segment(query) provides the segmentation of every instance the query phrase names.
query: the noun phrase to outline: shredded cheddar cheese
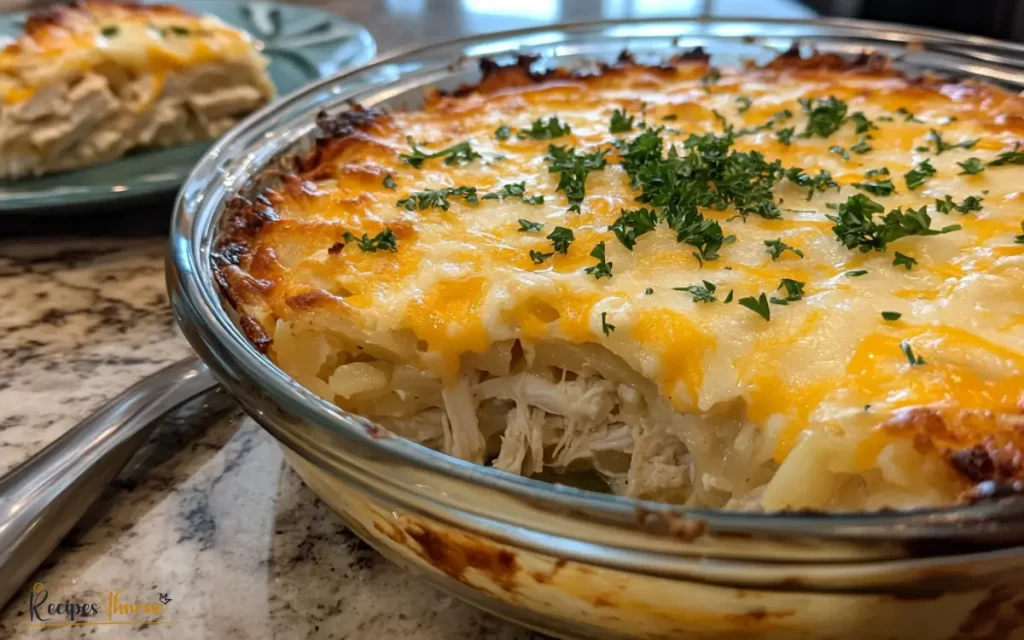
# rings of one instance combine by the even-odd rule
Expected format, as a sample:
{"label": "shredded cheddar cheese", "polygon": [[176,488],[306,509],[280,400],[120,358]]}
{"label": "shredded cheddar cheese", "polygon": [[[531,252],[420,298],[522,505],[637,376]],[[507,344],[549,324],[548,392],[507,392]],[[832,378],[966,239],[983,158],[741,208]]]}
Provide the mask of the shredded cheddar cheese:
{"label": "shredded cheddar cheese", "polygon": [[[237,202],[233,215],[244,217],[265,206],[258,231],[230,237],[245,256],[219,268],[230,298],[241,311],[257,319],[271,338],[278,320],[301,325],[324,313],[351,324],[361,336],[410,334],[420,349],[399,357],[451,384],[467,354],[482,354],[504,340],[543,350],[545,343],[598,344],[652,383],[678,413],[702,415],[741,400],[743,418],[770,435],[770,458],[780,465],[810,436],[826,435],[837,442],[832,467],[860,473],[879,468],[885,447],[916,437],[920,454],[954,457],[955,450],[1024,444],[997,416],[1020,415],[1024,391],[1024,246],[1013,241],[1022,224],[1020,163],[988,164],[1023,139],[1024,100],[995,87],[930,78],[914,82],[876,60],[860,66],[825,56],[805,61],[781,59],[764,68],[724,69],[710,82],[707,61],[682,59],[656,69],[627,61],[584,76],[561,70],[539,78],[521,67],[492,70],[480,85],[455,96],[433,95],[422,111],[344,115],[299,172],[263,195],[264,205]],[[722,229],[718,248],[688,243],[658,203],[637,200],[657,179],[629,172],[629,143],[652,131],[662,138],[665,156],[703,153],[690,135],[727,139],[730,153],[756,152],[779,166],[761,215],[729,207],[701,206],[697,217]],[[840,242],[842,211],[860,193],[883,208],[866,218],[891,239],[867,251]],[[398,238],[396,251],[361,252],[352,244],[328,252],[343,232],[372,234],[390,227]],[[479,199],[449,196],[445,205],[408,209],[395,203],[420,191],[473,187]],[[653,229],[637,227],[631,249],[612,229],[624,212],[647,206],[657,219]],[[938,412],[947,422],[947,431],[920,429],[902,413],[916,408]],[[794,166],[813,178],[826,170],[834,182],[813,189],[781,175]],[[940,213],[934,202],[981,197],[980,211]],[[544,203],[484,196],[520,182]],[[919,187],[907,188],[902,175],[927,160],[935,170]],[[896,185],[892,195],[865,194],[853,184],[888,178]],[[432,154],[463,143],[461,157],[430,157],[413,166],[402,154]],[[547,236],[558,226],[573,230],[574,240],[562,254]],[[770,300],[768,320],[737,302],[763,294]],[[603,241],[610,277],[595,277],[593,249]],[[324,293],[313,306],[288,304],[297,291],[312,288]],[[606,166],[588,169],[579,157],[603,151]],[[565,165],[551,147],[576,150],[576,167]],[[969,175],[957,164],[977,157],[985,170]],[[711,282],[702,301],[679,289]],[[868,143],[871,150],[840,155],[828,149]],[[765,242],[778,240],[797,250],[771,255]],[[958,412],[986,412],[966,430]],[[910,266],[893,266],[896,251],[915,259]],[[922,365],[908,363],[904,343],[923,359]],[[802,293],[788,297],[783,280],[795,281]],[[921,206],[928,219],[924,229],[914,225]],[[792,126],[788,145],[775,133]],[[885,167],[884,176],[867,178],[865,173]],[[720,198],[725,177],[708,198]],[[570,209],[580,189],[579,213]],[[898,209],[898,225],[885,216]],[[520,219],[542,226],[525,230]]]}

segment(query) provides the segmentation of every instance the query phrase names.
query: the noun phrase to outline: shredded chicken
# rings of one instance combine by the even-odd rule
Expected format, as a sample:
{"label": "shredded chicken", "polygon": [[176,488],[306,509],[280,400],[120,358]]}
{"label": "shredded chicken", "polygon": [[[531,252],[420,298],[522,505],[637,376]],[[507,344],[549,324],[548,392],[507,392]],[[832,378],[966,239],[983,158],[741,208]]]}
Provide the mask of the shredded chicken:
{"label": "shredded chicken", "polygon": [[254,71],[248,67],[231,65],[207,65],[174,73],[164,79],[162,75],[146,74],[116,85],[108,76],[89,72],[46,86],[22,103],[0,106],[0,179],[12,179],[81,167],[117,158],[136,148],[170,146],[217,137],[245,115],[255,110],[271,97],[262,78],[253,77]]}

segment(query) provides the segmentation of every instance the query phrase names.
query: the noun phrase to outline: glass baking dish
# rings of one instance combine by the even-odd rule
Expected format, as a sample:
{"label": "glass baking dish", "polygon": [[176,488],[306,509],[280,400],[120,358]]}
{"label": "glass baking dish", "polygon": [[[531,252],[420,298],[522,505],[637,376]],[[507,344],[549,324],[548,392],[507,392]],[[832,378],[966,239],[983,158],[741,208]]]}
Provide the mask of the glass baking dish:
{"label": "glass baking dish", "polygon": [[484,35],[392,54],[357,69],[312,84],[246,119],[207,153],[179,193],[172,228],[168,276],[176,316],[193,347],[250,414],[279,440],[297,472],[352,528],[386,556],[417,571],[434,584],[499,615],[563,637],[726,637],[755,632],[761,637],[937,638],[1006,636],[1024,617],[1024,502],[1012,499],[943,510],[827,515],[793,513],[763,514],[693,509],[590,492],[516,476],[457,460],[397,437],[325,401],[299,385],[258,352],[242,334],[213,280],[211,252],[225,202],[258,186],[257,174],[283,164],[312,140],[317,112],[345,110],[355,103],[401,109],[415,108],[428,88],[452,89],[479,79],[478,59],[512,60],[521,55],[538,56],[538,66],[575,66],[613,60],[625,49],[643,62],[702,46],[716,64],[769,60],[792,46],[847,55],[884,54],[901,67],[976,78],[1018,90],[1024,87],[1024,46],[935,31],[856,21],[715,19],[596,22]]}

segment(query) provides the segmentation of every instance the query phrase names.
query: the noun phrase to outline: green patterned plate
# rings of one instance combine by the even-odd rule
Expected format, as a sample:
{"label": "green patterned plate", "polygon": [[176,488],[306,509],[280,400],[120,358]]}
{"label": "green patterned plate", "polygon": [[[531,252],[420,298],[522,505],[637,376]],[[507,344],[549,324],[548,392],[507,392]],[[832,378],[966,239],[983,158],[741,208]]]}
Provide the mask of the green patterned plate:
{"label": "green patterned plate", "polygon": [[[263,52],[271,59],[269,72],[279,95],[284,95],[321,76],[333,73],[346,66],[363,64],[376,54],[375,41],[365,29],[340,17],[306,7],[266,2],[237,3],[224,0],[182,0],[174,4],[195,13],[211,14],[234,26],[244,29],[264,44]],[[16,181],[0,181],[0,214],[97,213],[124,206],[141,198],[175,192],[210,143],[198,143],[179,147],[136,152],[118,160],[79,170]],[[24,14],[0,15],[0,43],[20,33]]]}

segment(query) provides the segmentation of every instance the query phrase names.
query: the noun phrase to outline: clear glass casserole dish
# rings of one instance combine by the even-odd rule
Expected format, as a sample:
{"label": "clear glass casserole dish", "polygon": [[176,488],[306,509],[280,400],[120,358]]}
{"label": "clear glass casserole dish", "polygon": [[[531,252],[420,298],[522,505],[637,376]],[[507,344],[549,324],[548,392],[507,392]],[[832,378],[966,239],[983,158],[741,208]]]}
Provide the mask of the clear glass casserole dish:
{"label": "clear glass casserole dish", "polygon": [[776,21],[734,19],[707,21],[617,21],[528,30],[476,37],[399,53],[309,86],[245,120],[200,161],[179,195],[172,230],[168,275],[176,315],[191,344],[253,417],[278,438],[299,474],[351,527],[386,556],[419,571],[433,583],[496,614],[565,637],[670,637],[685,632],[704,638],[757,632],[766,637],[1005,637],[1023,615],[1013,605],[1024,602],[1024,549],[1024,502],[1012,499],[947,510],[842,515],[760,514],[690,509],[588,492],[511,475],[459,461],[397,437],[325,401],[293,381],[254,348],[239,329],[214,283],[211,252],[225,202],[254,188],[254,177],[312,140],[317,112],[344,110],[351,101],[367,106],[414,107],[429,87],[451,89],[479,78],[477,59],[537,55],[543,65],[562,66],[613,59],[627,49],[640,60],[662,58],[681,49],[703,46],[716,64],[769,60],[796,43],[825,53],[881,53],[910,68],[964,75],[1018,89],[1024,87],[1024,47],[965,36],[853,21]]}

